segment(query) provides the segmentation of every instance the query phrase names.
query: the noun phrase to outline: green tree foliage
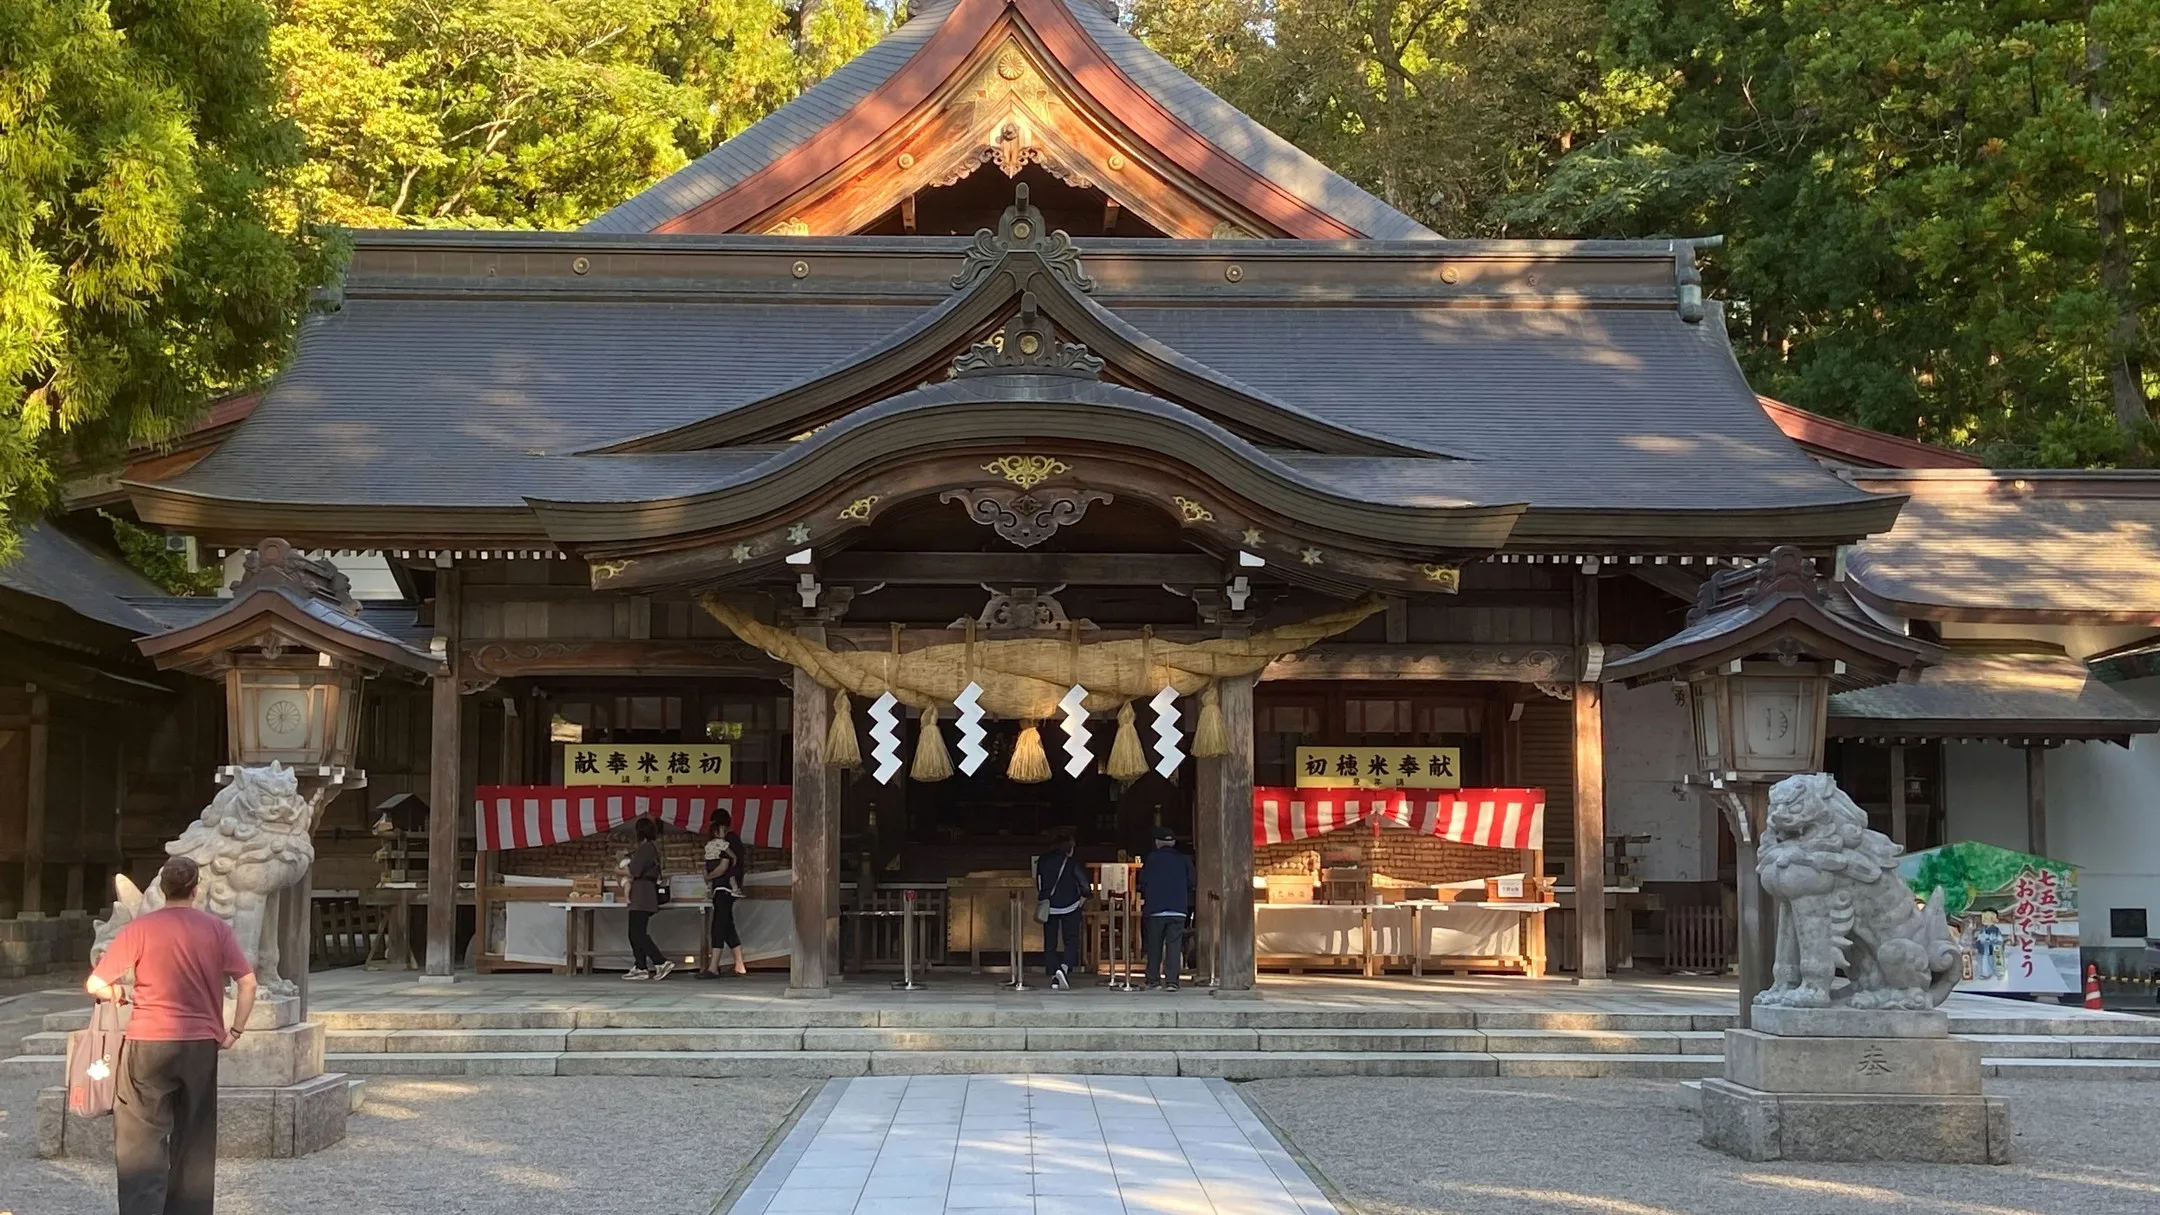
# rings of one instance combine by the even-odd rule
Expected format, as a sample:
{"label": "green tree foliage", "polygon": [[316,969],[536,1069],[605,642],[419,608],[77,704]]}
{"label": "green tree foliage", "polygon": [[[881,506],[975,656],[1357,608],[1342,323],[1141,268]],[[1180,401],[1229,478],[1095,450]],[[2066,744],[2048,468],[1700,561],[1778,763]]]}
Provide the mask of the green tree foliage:
{"label": "green tree foliage", "polygon": [[311,155],[303,181],[324,218],[354,227],[574,227],[625,199],[736,133],[881,37],[890,23],[886,10],[866,0],[826,0],[789,6],[778,0],[285,0],[273,42],[291,110],[306,133]]}
{"label": "green tree foliage", "polygon": [[2001,464],[2081,465],[2152,458],[2160,271],[2154,192],[2160,152],[2160,5],[2148,0],[1620,0],[1359,0],[1322,4],[1311,0],[1141,0],[1134,24],[1162,50],[1279,131],[1447,235],[1654,236],[1723,231],[1730,243],[1707,269],[1754,384],[1770,395],[1896,433],[1976,448]]}
{"label": "green tree foliage", "polygon": [[221,589],[223,569],[218,563],[191,569],[185,556],[168,550],[164,534],[101,510],[99,514],[111,529],[114,543],[129,566],[174,595],[216,595]]}
{"label": "green tree foliage", "polygon": [[63,454],[100,452],[169,434],[219,387],[257,378],[275,363],[318,266],[287,183],[302,151],[295,128],[275,113],[276,80],[267,55],[271,14],[256,0],[167,0],[153,4],[80,0],[0,0],[0,379],[9,400],[0,425],[0,547],[12,546],[13,520],[48,504]]}

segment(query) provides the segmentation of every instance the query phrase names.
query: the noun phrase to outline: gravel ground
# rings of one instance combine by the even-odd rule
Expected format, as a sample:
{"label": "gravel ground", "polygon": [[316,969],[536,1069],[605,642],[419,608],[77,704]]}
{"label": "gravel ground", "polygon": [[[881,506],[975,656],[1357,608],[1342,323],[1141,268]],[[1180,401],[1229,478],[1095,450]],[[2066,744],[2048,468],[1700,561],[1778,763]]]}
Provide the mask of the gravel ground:
{"label": "gravel ground", "polygon": [[2132,1082],[1990,1082],[1989,1092],[2010,1097],[2014,1163],[2008,1166],[1750,1164],[1699,1146],[1699,1119],[1675,1083],[1650,1081],[1326,1079],[1259,1081],[1238,1086],[1368,1215],[1469,1215],[1473,1213],[1580,1212],[1598,1215],[1846,1215],[1869,1212],[1935,1215],[2149,1215],[2160,1207],[2160,1085]]}
{"label": "gravel ground", "polygon": [[[802,1095],[806,1081],[492,1077],[482,1079],[371,1079],[366,1105],[349,1123],[345,1141],[302,1160],[223,1160],[218,1177],[220,1215],[288,1215],[311,1210],[364,1215],[706,1215]],[[0,1215],[107,1215],[115,1209],[111,1166],[35,1158],[34,1081],[0,1078]]]}

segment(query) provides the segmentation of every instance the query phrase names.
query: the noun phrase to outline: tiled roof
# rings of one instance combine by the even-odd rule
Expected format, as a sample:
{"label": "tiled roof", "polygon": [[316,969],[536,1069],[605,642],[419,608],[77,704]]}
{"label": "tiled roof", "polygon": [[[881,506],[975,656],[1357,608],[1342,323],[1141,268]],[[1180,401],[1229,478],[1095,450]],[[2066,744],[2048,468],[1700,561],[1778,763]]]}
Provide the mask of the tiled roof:
{"label": "tiled roof", "polygon": [[[212,456],[166,485],[180,491],[263,502],[518,507],[527,496],[597,499],[690,492],[757,464],[761,450],[597,457],[569,453],[699,420],[775,391],[914,320],[917,305],[802,300],[673,302],[492,297],[478,293],[442,298],[350,298],[339,313],[309,319],[293,362],[252,418]],[[1109,306],[1147,334],[1241,383],[1342,426],[1463,453],[1465,460],[1356,459],[1282,453],[1283,462],[1341,491],[1400,500],[1531,504],[1534,508],[1722,511],[1870,501],[1811,461],[1756,407],[1715,319],[1694,326],[1659,308],[1487,309],[1399,305],[1313,307],[1195,300],[1191,306]]]}
{"label": "tiled roof", "polygon": [[57,527],[43,522],[34,522],[20,529],[20,556],[0,567],[0,587],[60,604],[82,616],[140,634],[158,630],[155,622],[129,602],[130,597],[161,595],[161,589],[114,556],[82,542]]}
{"label": "tiled roof", "polygon": [[1911,617],[1956,620],[2160,621],[2160,474],[2145,472],[2088,473],[1932,470],[1916,472],[1855,472],[1854,483],[1864,489],[1912,495],[1891,532],[1867,539],[1849,555],[1848,570],[1860,593],[1878,607]]}
{"label": "tiled roof", "polygon": [[1831,734],[1849,737],[1999,738],[2008,740],[2127,739],[2131,734],[2160,732],[2160,714],[2141,706],[2088,673],[2085,665],[2056,651],[1971,650],[1952,647],[1940,664],[1926,668],[1915,683],[1894,683],[1833,695],[1829,710]]}

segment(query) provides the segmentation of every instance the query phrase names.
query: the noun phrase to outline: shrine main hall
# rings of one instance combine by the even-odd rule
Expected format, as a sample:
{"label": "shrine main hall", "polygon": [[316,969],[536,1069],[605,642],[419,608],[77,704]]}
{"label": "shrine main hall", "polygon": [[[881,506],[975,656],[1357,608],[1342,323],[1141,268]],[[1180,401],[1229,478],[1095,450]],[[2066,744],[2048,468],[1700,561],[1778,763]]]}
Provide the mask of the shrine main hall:
{"label": "shrine main hall", "polygon": [[[701,836],[724,807],[753,853],[741,923],[751,957],[813,996],[857,968],[995,963],[1040,930],[1014,923],[1032,858],[1068,834],[1106,913],[1090,921],[1090,957],[1110,961],[1124,884],[1158,830],[1175,834],[1200,871],[1194,970],[1230,992],[1277,968],[1606,974],[1682,922],[1729,923],[1735,841],[1712,802],[1684,786],[1694,733],[1685,683],[1608,684],[1607,666],[1673,638],[1738,575],[1784,546],[1834,584],[1846,549],[1892,528],[1908,495],[1860,488],[1782,430],[1747,384],[1696,262],[1707,241],[1473,241],[1436,234],[1268,132],[1145,48],[1094,0],[935,0],[830,79],[579,231],[357,231],[342,277],[319,291],[284,372],[217,422],[216,441],[132,468],[111,501],[215,558],[311,552],[341,571],[292,581],[284,623],[233,643],[258,655],[357,635],[379,654],[359,701],[353,762],[368,778],[326,812],[313,884],[409,914],[425,971],[622,968],[620,929],[581,927],[562,907],[611,889],[635,816],[661,818],[667,867],[694,908]],[[197,629],[232,600],[157,600],[136,633]],[[1696,965],[1721,970],[1730,944],[1705,936]]]}

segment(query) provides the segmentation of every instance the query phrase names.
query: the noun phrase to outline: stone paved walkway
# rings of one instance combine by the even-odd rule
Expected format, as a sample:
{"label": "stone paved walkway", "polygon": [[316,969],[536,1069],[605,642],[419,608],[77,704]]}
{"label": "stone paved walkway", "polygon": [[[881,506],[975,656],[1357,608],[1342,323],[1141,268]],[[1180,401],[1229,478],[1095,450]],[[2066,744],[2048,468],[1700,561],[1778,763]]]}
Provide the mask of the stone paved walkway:
{"label": "stone paved walkway", "polygon": [[830,1080],[730,1209],[728,1215],[858,1215],[1026,1212],[1035,1215],[1337,1215],[1337,1210],[1227,1083],[1195,1078],[1034,1076],[885,1077]]}

